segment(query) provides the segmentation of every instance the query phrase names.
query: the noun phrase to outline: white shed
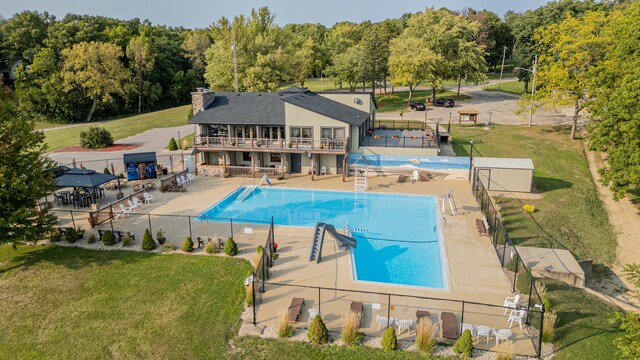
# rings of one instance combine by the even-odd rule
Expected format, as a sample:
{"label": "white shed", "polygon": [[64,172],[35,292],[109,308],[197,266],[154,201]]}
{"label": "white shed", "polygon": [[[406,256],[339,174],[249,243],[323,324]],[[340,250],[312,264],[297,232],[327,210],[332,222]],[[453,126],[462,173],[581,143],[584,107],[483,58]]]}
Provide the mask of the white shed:
{"label": "white shed", "polygon": [[533,174],[534,166],[531,159],[513,158],[474,157],[471,165],[472,177],[472,183],[478,180],[483,183],[487,190],[517,192],[532,192]]}

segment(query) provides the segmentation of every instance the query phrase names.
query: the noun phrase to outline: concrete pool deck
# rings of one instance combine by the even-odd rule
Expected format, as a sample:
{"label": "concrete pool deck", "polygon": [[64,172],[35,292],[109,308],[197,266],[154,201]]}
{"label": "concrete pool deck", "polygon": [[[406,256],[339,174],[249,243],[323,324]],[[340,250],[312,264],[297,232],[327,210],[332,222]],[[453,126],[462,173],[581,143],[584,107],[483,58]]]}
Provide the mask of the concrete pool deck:
{"label": "concrete pool deck", "polygon": [[[378,329],[376,315],[387,316],[389,293],[393,294],[456,300],[451,301],[392,296],[390,317],[416,320],[416,310],[429,310],[432,321],[437,322],[443,311],[455,313],[459,328],[461,322],[501,329],[509,328],[507,315],[501,306],[506,296],[511,296],[511,288],[501,267],[489,238],[479,236],[474,221],[482,216],[472,194],[470,184],[465,180],[440,180],[412,183],[397,183],[397,177],[374,176],[369,179],[369,192],[442,196],[449,189],[453,190],[458,212],[457,217],[445,213],[444,246],[446,290],[353,281],[351,267],[351,254],[347,251],[339,251],[329,234],[325,239],[321,264],[308,261],[313,228],[275,226],[275,235],[279,256],[270,270],[272,275],[268,283],[286,284],[290,286],[267,284],[257,308],[257,321],[259,326],[276,326],[279,313],[287,309],[293,297],[303,297],[306,303],[295,327],[306,327],[308,323],[308,310],[319,306],[329,330],[339,332],[344,324],[342,318],[347,313],[352,301],[362,302],[364,306],[361,331],[370,336],[380,336],[385,328]],[[242,184],[248,184],[259,180],[236,178],[208,178],[198,177],[195,183],[188,186],[186,193],[169,193],[151,192],[156,201],[139,209],[140,214],[113,222],[115,229],[136,232],[134,247],[139,246],[144,230],[149,227],[149,219],[154,233],[158,226],[165,230],[167,239],[178,247],[188,233],[189,224],[195,242],[196,235],[225,238],[230,234],[230,223],[200,223],[192,218],[190,223],[186,215],[198,215]],[[353,176],[343,183],[342,176],[318,176],[312,183],[309,176],[292,177],[285,180],[272,180],[273,186],[280,187],[353,191]],[[234,237],[242,254],[249,258],[257,246],[265,243],[269,225],[244,224],[234,220]],[[514,323],[512,341],[514,354],[535,355],[535,350],[525,328],[521,329]],[[488,343],[483,340],[473,345],[480,349],[496,348],[493,336]],[[318,287],[383,293],[382,295],[330,290],[321,290],[318,295]],[[462,320],[462,304],[457,300],[498,305],[491,307],[466,303]],[[412,339],[416,334],[413,329],[399,334],[399,339]],[[61,216],[62,226],[70,226],[67,216]],[[110,229],[111,224],[107,222],[98,227],[104,230]],[[105,248],[100,242],[87,247]],[[159,214],[183,215],[184,217],[159,216]],[[115,196],[115,192],[108,190],[108,196]],[[294,287],[290,285],[317,287],[311,288]]]}

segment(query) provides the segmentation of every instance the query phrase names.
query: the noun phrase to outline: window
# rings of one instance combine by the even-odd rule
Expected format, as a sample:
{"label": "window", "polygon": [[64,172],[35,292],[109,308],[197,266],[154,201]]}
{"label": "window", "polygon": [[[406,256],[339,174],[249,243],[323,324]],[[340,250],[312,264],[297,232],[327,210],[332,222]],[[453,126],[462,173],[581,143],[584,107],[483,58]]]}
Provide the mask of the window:
{"label": "window", "polygon": [[343,140],[345,139],[345,128],[341,127],[337,127],[339,128],[321,128],[321,137],[322,139]]}
{"label": "window", "polygon": [[270,162],[274,163],[275,162],[280,162],[280,154],[278,153],[271,153],[270,156]]}
{"label": "window", "polygon": [[250,162],[251,160],[251,153],[249,152],[244,152],[242,153],[243,161],[247,162]]}
{"label": "window", "polygon": [[284,128],[280,127],[262,127],[263,134],[262,135],[263,138],[275,140],[275,139],[279,139],[278,138],[279,131],[281,134],[281,139],[284,139]]}
{"label": "window", "polygon": [[313,138],[313,128],[311,127],[291,127],[290,130],[290,137],[293,138],[298,138],[309,139]]}

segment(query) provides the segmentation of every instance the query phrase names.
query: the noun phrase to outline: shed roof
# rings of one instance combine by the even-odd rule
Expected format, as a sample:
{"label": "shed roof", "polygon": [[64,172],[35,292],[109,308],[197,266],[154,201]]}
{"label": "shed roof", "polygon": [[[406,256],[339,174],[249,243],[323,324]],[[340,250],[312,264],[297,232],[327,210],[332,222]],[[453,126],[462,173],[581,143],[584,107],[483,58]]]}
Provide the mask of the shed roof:
{"label": "shed roof", "polygon": [[155,162],[157,161],[156,154],[155,152],[145,152],[141,153],[133,153],[125,154],[123,155],[123,159],[124,163],[136,163],[151,162]]}
{"label": "shed roof", "polygon": [[473,167],[478,168],[495,168],[510,169],[531,170],[535,169],[533,163],[531,159],[519,158],[504,158],[482,157],[474,157],[473,160]]}

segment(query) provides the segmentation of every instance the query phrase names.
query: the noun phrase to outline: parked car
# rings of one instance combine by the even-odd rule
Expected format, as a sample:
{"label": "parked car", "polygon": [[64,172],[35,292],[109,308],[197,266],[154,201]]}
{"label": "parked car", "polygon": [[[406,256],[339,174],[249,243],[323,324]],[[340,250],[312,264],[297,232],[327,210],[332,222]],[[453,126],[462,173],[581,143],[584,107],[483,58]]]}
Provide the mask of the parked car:
{"label": "parked car", "polygon": [[415,106],[415,111],[425,111],[425,104],[421,103],[416,103]]}
{"label": "parked car", "polygon": [[438,100],[437,98],[434,104],[436,106],[443,107],[447,108],[454,107],[455,103],[453,99],[449,98],[439,98]]}
{"label": "parked car", "polygon": [[411,110],[415,110],[416,106],[422,103],[418,102],[411,102],[410,104],[409,102],[409,106]]}

